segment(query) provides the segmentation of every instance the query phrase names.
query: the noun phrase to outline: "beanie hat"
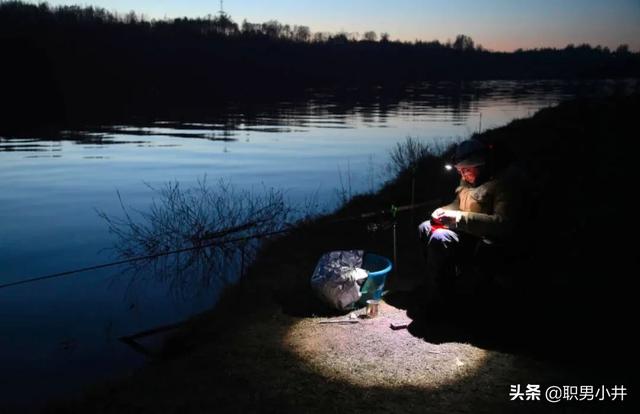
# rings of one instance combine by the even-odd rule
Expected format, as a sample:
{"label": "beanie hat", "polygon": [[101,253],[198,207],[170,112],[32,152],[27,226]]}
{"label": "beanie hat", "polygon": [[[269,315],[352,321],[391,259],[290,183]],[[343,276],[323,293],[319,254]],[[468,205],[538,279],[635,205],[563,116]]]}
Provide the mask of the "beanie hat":
{"label": "beanie hat", "polygon": [[458,144],[455,151],[453,162],[456,167],[473,167],[483,165],[487,162],[488,149],[489,149],[487,145],[476,139],[468,139]]}

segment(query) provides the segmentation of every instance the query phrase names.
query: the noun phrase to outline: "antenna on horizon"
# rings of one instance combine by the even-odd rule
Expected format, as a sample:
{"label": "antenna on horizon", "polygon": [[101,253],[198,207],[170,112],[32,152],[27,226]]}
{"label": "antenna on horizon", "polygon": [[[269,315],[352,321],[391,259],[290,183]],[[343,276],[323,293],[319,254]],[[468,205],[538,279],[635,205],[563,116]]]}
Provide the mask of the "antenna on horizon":
{"label": "antenna on horizon", "polygon": [[219,13],[221,16],[225,16],[224,7],[223,9],[224,1],[225,0],[220,0],[220,8]]}

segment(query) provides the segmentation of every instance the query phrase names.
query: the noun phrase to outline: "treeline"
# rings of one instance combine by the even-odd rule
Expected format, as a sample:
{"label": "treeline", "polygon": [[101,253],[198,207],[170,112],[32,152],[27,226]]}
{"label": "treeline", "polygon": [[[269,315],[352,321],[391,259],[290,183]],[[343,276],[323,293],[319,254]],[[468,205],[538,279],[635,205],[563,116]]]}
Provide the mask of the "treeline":
{"label": "treeline", "polygon": [[0,127],[50,124],[55,125],[140,115],[159,116],[168,112],[187,112],[232,101],[252,102],[258,99],[271,99],[301,93],[308,87],[325,87],[364,91],[381,86],[392,89],[413,81],[455,79],[517,79],[639,77],[640,73],[640,53],[632,53],[624,44],[615,50],[587,45],[569,46],[563,49],[537,49],[508,53],[487,51],[467,36],[461,34],[452,42],[394,42],[387,33],[313,33],[307,26],[292,26],[273,21],[263,23],[235,22],[225,14],[194,19],[150,20],[133,12],[121,15],[100,8],[71,6],[55,7],[11,1],[0,2],[0,74],[3,86]]}

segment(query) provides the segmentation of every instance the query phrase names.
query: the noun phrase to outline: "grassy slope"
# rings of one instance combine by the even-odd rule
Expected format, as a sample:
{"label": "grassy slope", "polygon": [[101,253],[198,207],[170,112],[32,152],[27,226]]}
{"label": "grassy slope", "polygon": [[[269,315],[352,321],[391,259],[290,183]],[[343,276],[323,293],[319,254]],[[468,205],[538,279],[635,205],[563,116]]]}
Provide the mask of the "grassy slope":
{"label": "grassy slope", "polygon": [[[391,256],[390,230],[368,233],[365,220],[329,224],[328,219],[315,221],[267,245],[245,280],[229,291],[217,309],[190,322],[167,346],[167,355],[129,378],[91,390],[83,401],[51,405],[51,411],[106,412],[461,412],[548,411],[554,409],[579,412],[603,410],[605,406],[582,403],[574,406],[508,402],[509,384],[600,384],[624,383],[631,375],[624,365],[630,351],[630,292],[628,285],[635,259],[616,243],[619,231],[631,231],[627,203],[623,202],[635,157],[631,145],[635,118],[640,111],[640,97],[572,102],[541,111],[533,117],[485,133],[485,138],[506,142],[530,173],[538,193],[537,214],[530,235],[532,249],[528,259],[509,269],[511,276],[521,279],[520,290],[499,291],[496,297],[486,299],[492,306],[467,309],[465,329],[455,337],[434,340],[418,328],[395,332],[387,328],[390,320],[407,318],[400,300],[389,300],[380,318],[351,325],[323,325],[316,323],[329,316],[312,296],[307,283],[319,256],[327,250],[361,248]],[[415,236],[415,224],[431,210],[427,206],[421,211],[400,215],[398,272],[389,279],[390,286],[400,289],[411,286],[424,270]],[[375,195],[359,197],[337,214],[350,215],[410,202],[410,175],[406,173]],[[429,156],[420,166],[417,176],[417,202],[450,197],[456,178],[442,174],[442,161]]]}

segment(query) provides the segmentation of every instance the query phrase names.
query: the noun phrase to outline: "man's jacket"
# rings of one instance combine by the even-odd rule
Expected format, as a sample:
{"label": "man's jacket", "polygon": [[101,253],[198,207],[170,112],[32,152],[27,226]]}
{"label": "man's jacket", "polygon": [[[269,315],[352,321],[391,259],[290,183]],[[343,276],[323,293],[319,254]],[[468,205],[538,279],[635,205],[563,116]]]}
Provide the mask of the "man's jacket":
{"label": "man's jacket", "polygon": [[494,239],[504,239],[512,236],[522,219],[524,207],[525,180],[521,171],[513,167],[509,167],[477,187],[473,187],[462,180],[456,191],[457,196],[451,204],[442,207],[443,209],[458,210],[463,213],[453,229],[465,232],[481,238]]}

